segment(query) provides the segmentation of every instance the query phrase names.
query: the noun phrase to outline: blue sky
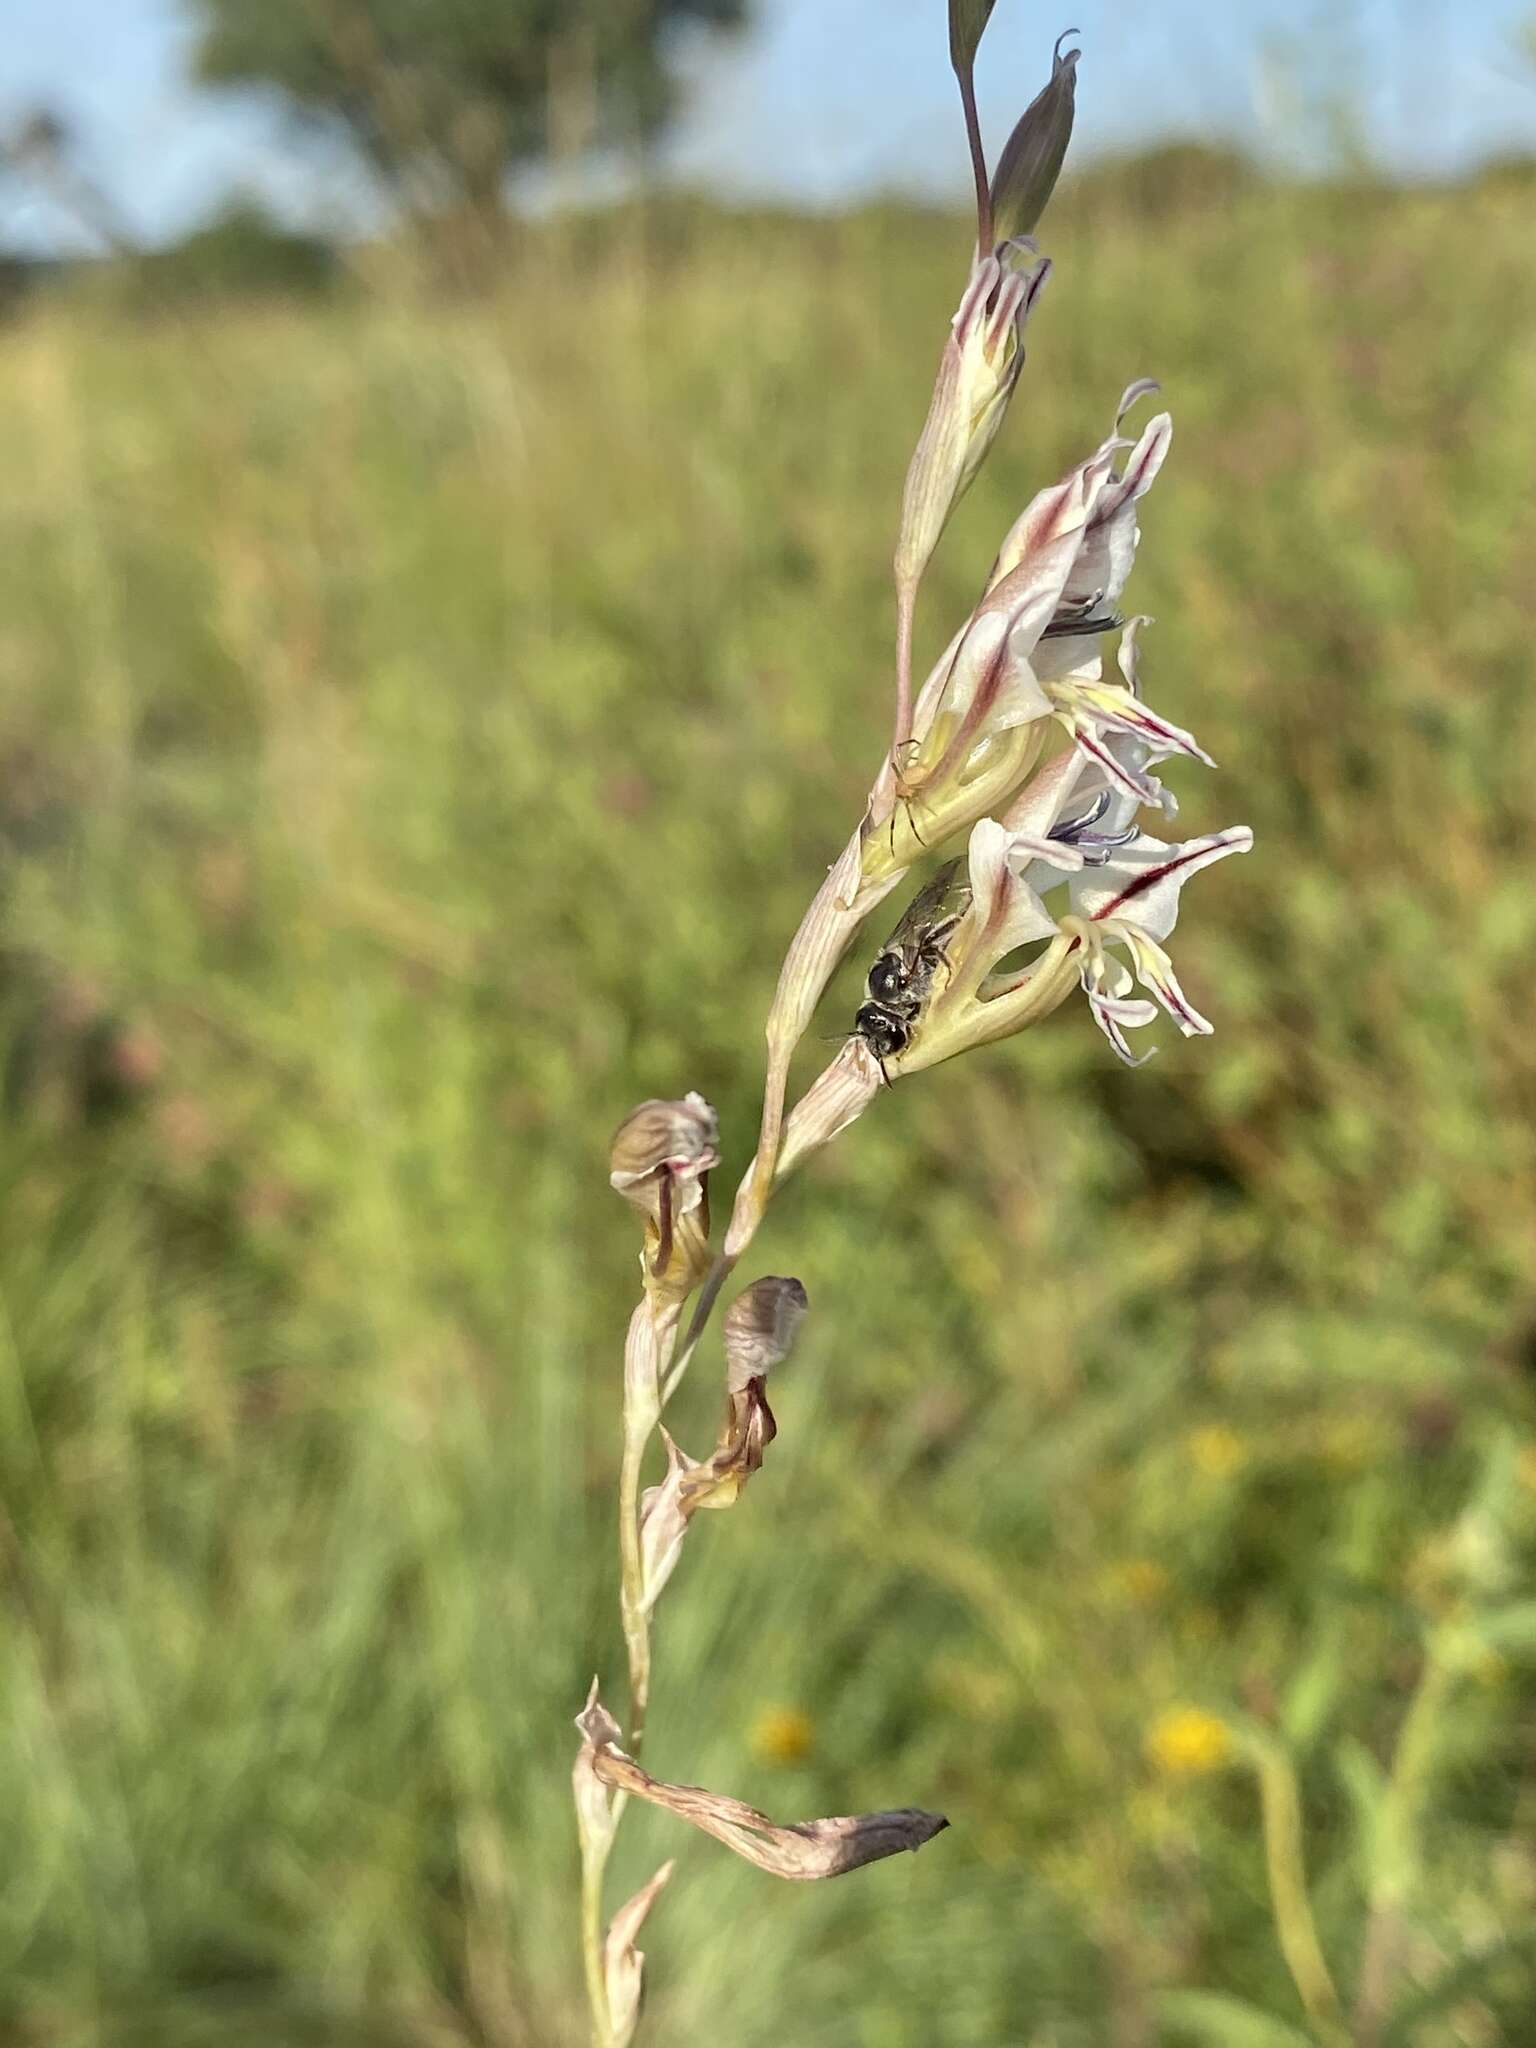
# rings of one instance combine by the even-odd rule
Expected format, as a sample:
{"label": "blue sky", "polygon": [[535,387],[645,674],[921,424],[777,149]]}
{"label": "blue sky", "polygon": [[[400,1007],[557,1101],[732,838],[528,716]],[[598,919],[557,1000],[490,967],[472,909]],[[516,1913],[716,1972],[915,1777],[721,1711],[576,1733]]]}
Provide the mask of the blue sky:
{"label": "blue sky", "polygon": [[[993,145],[1045,76],[1055,32],[1076,25],[1083,47],[1075,160],[1170,133],[1236,137],[1258,152],[1309,164],[1326,148],[1325,101],[1346,113],[1362,145],[1385,167],[1430,176],[1506,149],[1536,150],[1536,64],[1520,56],[1520,25],[1536,14],[1536,0],[1292,0],[1052,0],[1000,0],[978,66],[984,120]],[[967,175],[945,52],[945,0],[757,0],[757,27],[723,53],[692,55],[693,106],[667,152],[675,175],[744,195],[776,195],[827,206],[879,190],[961,198]],[[367,217],[366,193],[343,165],[302,150],[273,110],[257,101],[195,94],[184,80],[190,26],[178,0],[4,0],[6,63],[0,83],[0,124],[42,101],[75,120],[91,167],[139,233],[157,239],[185,229],[234,186],[257,190],[293,217],[340,225]],[[38,249],[79,240],[43,199],[8,184],[0,195],[0,241]]]}

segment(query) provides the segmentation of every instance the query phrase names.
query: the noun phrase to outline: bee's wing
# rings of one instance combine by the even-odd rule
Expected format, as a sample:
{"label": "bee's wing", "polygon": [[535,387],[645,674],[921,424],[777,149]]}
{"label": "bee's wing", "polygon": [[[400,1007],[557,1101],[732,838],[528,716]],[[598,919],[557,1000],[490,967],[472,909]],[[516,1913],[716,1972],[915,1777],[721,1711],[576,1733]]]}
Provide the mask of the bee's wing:
{"label": "bee's wing", "polygon": [[900,953],[909,947],[916,949],[936,926],[946,925],[964,913],[972,899],[964,857],[949,862],[914,896],[884,944],[883,951]]}

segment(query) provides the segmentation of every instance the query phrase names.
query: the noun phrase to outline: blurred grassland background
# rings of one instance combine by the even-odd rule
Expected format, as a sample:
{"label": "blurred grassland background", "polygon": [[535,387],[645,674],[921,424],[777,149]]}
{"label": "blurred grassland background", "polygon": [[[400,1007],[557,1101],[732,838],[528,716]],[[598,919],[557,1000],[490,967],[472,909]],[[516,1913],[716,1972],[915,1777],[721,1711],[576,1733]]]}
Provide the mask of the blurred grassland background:
{"label": "blurred grassland background", "polygon": [[[761,1020],[785,940],[858,807],[888,725],[893,511],[964,258],[962,223],[888,209],[822,222],[719,216],[677,201],[532,230],[496,296],[426,300],[389,275],[329,301],[130,313],[68,293],[0,329],[0,709],[5,1137],[0,1153],[0,2038],[19,2047],[563,2048],[584,2038],[575,1942],[570,1720],[594,1668],[619,1689],[613,1558],[619,1347],[634,1284],[632,1219],[605,1187],[610,1128],[638,1097],[701,1088],[722,1111],[729,1187],[755,1133]],[[1536,2041],[1536,1409],[1532,580],[1536,319],[1529,189],[1240,188],[1164,206],[1104,174],[1063,190],[1042,237],[1057,262],[1011,421],[929,580],[922,645],[946,638],[1019,504],[1099,440],[1130,377],[1161,376],[1177,427],[1130,595],[1148,613],[1147,687],[1223,764],[1176,777],[1189,831],[1251,822],[1258,848],[1195,884],[1178,937],[1179,972],[1218,1033],[1123,1073],[1075,1004],[1031,1035],[901,1086],[775,1204],[754,1268],[802,1275],[814,1315],[774,1398],[781,1434],[747,1500],[696,1533],[662,1615],[649,1764],[792,1817],[913,1802],[954,1822],[924,1855],[823,1887],[782,1887],[649,1812],[623,1831],[618,1882],[682,1862],[648,1929],[648,2040],[807,2048],[1287,2048],[1314,2040],[1281,1955],[1246,1730],[1265,1728],[1292,1763],[1322,1950],[1350,1987],[1373,1894],[1402,1927],[1391,2044]],[[694,1450],[717,1420],[708,1358],[676,1417]],[[862,968],[848,964],[822,1028],[844,1029]]]}

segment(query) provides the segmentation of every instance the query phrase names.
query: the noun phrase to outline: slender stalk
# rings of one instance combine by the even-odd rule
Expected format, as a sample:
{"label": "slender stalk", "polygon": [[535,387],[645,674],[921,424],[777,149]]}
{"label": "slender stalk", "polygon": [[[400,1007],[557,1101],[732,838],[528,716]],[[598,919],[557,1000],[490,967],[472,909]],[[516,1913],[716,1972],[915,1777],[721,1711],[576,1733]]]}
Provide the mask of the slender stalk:
{"label": "slender stalk", "polygon": [[603,1882],[609,1847],[584,1844],[581,1896],[581,1920],[584,1976],[592,2024],[592,2048],[612,2048],[612,2025],[608,2002],[603,1950],[604,1928],[602,1901]]}
{"label": "slender stalk", "polygon": [[976,192],[977,218],[977,250],[980,255],[986,254],[992,246],[992,204],[990,184],[981,134],[972,69],[968,67],[957,74],[965,120]]}
{"label": "slender stalk", "polygon": [[650,1433],[626,1426],[619,1485],[619,1519],[621,1562],[621,1611],[628,1661],[629,1697],[629,1753],[638,1756],[642,1747],[650,1684],[651,1660],[649,1621],[643,1607],[643,1583],[639,1527],[640,1478],[644,1452]]}
{"label": "slender stalk", "polygon": [[901,765],[898,756],[911,737],[912,719],[912,647],[917,583],[910,577],[898,578],[897,586],[896,697],[895,726],[892,748],[893,764],[899,778]]}
{"label": "slender stalk", "polygon": [[645,1608],[639,1518],[642,1468],[645,1452],[662,1411],[661,1380],[675,1345],[682,1303],[648,1291],[632,1316],[625,1348],[623,1435],[618,1504],[621,1571],[621,1614],[628,1656],[630,1751],[638,1756],[643,1739],[651,1675],[650,1623]]}
{"label": "slender stalk", "polygon": [[1354,2015],[1355,2038],[1360,2048],[1377,2048],[1387,2021],[1407,1930],[1406,1905],[1417,1869],[1417,1833],[1441,1716],[1455,1684],[1456,1671],[1439,1630],[1429,1638],[1423,1669],[1400,1728],[1380,1818],[1367,1922],[1362,1947]]}
{"label": "slender stalk", "polygon": [[[771,1025],[758,1148],[738,1187],[723,1250],[717,1254],[703,1284],[681,1348],[662,1381],[660,1404],[664,1409],[675,1392],[692,1359],[723,1286],[755,1234],[771,1197],[782,1138],[790,1064],[801,1032],[774,1032]],[[791,945],[789,959],[793,958],[816,910],[814,904]],[[820,977],[810,1008],[818,998],[836,964],[835,956]]]}
{"label": "slender stalk", "polygon": [[1267,1877],[1280,1948],[1312,2028],[1325,2048],[1351,2048],[1337,1990],[1319,1942],[1306,1880],[1302,1813],[1296,1778],[1289,1758],[1278,1743],[1267,1737],[1255,1745],[1254,1756],[1258,1771]]}
{"label": "slender stalk", "polygon": [[715,1302],[736,1262],[735,1257],[722,1253],[717,1255],[703,1285],[685,1339],[662,1385],[661,1403],[663,1410],[670,1401],[686,1371],[706,1327]]}

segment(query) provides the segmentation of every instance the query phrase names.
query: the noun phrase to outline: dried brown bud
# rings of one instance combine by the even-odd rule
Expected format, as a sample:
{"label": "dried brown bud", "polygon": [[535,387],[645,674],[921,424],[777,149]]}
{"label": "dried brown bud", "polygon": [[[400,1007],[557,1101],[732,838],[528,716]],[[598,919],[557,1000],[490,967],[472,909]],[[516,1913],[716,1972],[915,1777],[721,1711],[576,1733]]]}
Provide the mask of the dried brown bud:
{"label": "dried brown bud", "polygon": [[619,1127],[612,1142],[610,1182],[613,1188],[654,1220],[658,1217],[662,1188],[670,1183],[674,1191],[673,1214],[682,1215],[698,1205],[702,1176],[719,1163],[717,1118],[714,1109],[695,1092],[680,1101],[653,1099],[640,1104]]}
{"label": "dried brown bud", "polygon": [[612,1142],[610,1185],[647,1216],[648,1274],[681,1297],[696,1284],[707,1261],[708,1214],[705,1183],[708,1172],[719,1163],[718,1124],[715,1111],[699,1094],[691,1092],[680,1101],[654,1099],[643,1103],[621,1124]]}
{"label": "dried brown bud", "polygon": [[675,1569],[691,1519],[701,1509],[723,1509],[735,1504],[749,1478],[761,1467],[766,1447],[777,1435],[777,1426],[764,1394],[762,1378],[749,1378],[740,1390],[730,1390],[717,1445],[709,1459],[700,1462],[686,1455],[663,1427],[660,1432],[667,1452],[667,1472],[661,1483],[645,1490],[640,1502],[641,1612],[650,1614]]}
{"label": "dried brown bud", "polygon": [[761,1378],[787,1357],[809,1306],[805,1289],[798,1279],[780,1276],[765,1276],[743,1291],[732,1304],[724,1317],[723,1337],[727,1363],[727,1387],[732,1394],[744,1391],[752,1378]]}
{"label": "dried brown bud", "polygon": [[593,1765],[598,1747],[619,1741],[621,1731],[598,1699],[598,1681],[594,1676],[585,1707],[575,1722],[584,1739],[573,1769],[573,1784],[578,1830],[586,1854],[605,1856],[616,1826],[611,1790],[599,1780]]}
{"label": "dried brown bud", "polygon": [[761,1467],[766,1447],[777,1435],[777,1425],[766,1399],[761,1378],[750,1378],[740,1391],[731,1390],[717,1446],[711,1458],[679,1481],[679,1504],[685,1520],[700,1508],[721,1509],[733,1505],[749,1478]]}

